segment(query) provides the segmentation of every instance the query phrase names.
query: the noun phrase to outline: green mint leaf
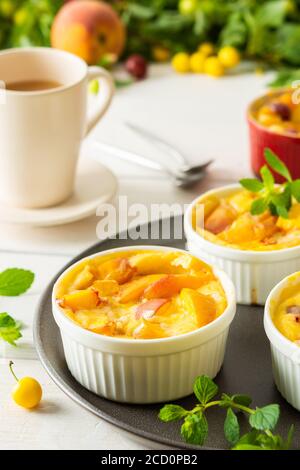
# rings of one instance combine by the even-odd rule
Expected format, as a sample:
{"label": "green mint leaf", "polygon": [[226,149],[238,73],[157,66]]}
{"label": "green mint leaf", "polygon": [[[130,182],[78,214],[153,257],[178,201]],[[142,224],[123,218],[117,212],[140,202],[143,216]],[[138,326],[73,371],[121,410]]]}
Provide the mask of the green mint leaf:
{"label": "green mint leaf", "polygon": [[285,448],[285,444],[283,441],[282,437],[278,435],[273,435],[271,432],[270,434],[260,433],[257,438],[257,444],[262,448],[266,450],[282,450]]}
{"label": "green mint leaf", "polygon": [[14,346],[16,346],[16,342],[20,337],[21,339],[22,335],[20,331],[21,327],[20,323],[16,322],[8,313],[4,312],[0,314],[0,338],[5,341]]}
{"label": "green mint leaf", "polygon": [[267,190],[270,192],[274,189],[274,185],[275,183],[274,178],[271,172],[267,166],[268,165],[264,165],[260,170],[260,174],[262,178],[264,184]]}
{"label": "green mint leaf", "polygon": [[259,450],[260,451],[266,450],[257,445],[245,444],[236,444],[232,449],[232,450],[243,451],[255,451]]}
{"label": "green mint leaf", "polygon": [[205,375],[202,375],[196,379],[193,389],[194,393],[201,404],[205,404],[209,402],[218,392],[218,387],[213,381],[211,378]]}
{"label": "green mint leaf", "polygon": [[266,160],[269,165],[274,171],[282,176],[289,181],[292,181],[292,179],[289,171],[285,164],[281,161],[277,155],[268,148],[267,147],[264,151],[264,155]]}
{"label": "green mint leaf", "polygon": [[255,429],[250,432],[243,435],[235,445],[232,449],[233,450],[263,450],[259,444],[257,440],[260,433],[256,430]]}
{"label": "green mint leaf", "polygon": [[272,201],[270,201],[268,205],[270,213],[271,213],[271,215],[275,216],[279,215],[277,213],[277,211],[276,207]]}
{"label": "green mint leaf", "polygon": [[254,429],[249,432],[241,436],[237,444],[251,444],[255,445],[257,441],[256,442],[258,435],[261,433],[255,429]]}
{"label": "green mint leaf", "polygon": [[298,202],[300,202],[300,179],[298,179],[290,183],[291,191],[291,192],[293,196],[297,201]]}
{"label": "green mint leaf", "polygon": [[189,443],[202,446],[207,438],[208,432],[208,424],[204,414],[200,412],[200,413],[189,415],[186,417],[184,422],[181,428],[181,434],[184,440]]}
{"label": "green mint leaf", "polygon": [[254,200],[252,204],[251,205],[251,214],[254,215],[259,215],[263,213],[267,210],[268,206],[268,202],[267,199],[263,198],[259,198],[259,199]]}
{"label": "green mint leaf", "polygon": [[230,407],[229,409],[228,407],[226,418],[224,424],[224,431],[225,437],[230,444],[234,445],[238,442],[240,434],[240,430],[238,420],[235,414]]}
{"label": "green mint leaf", "polygon": [[288,212],[292,204],[291,191],[290,183],[288,183],[283,192],[279,193],[272,194],[270,197],[270,201],[274,206],[277,215],[281,216],[285,218],[288,218]]}
{"label": "green mint leaf", "polygon": [[17,268],[12,268],[4,270],[0,274],[0,295],[5,296],[17,296],[24,293],[29,289],[32,284],[34,279],[34,275],[31,271]]}
{"label": "green mint leaf", "polygon": [[240,184],[247,190],[254,193],[260,192],[264,187],[263,183],[257,179],[245,178],[239,181]]}
{"label": "green mint leaf", "polygon": [[231,406],[232,405],[232,401],[231,397],[227,394],[226,393],[222,393],[221,398],[219,405],[220,407],[227,408]]}
{"label": "green mint leaf", "polygon": [[289,217],[289,213],[287,209],[283,206],[279,205],[276,206],[277,215],[283,218],[288,219]]}
{"label": "green mint leaf", "polygon": [[165,422],[175,421],[180,419],[186,416],[189,412],[182,407],[178,405],[169,404],[171,405],[166,405],[160,410],[159,415],[159,419]]}
{"label": "green mint leaf", "polygon": [[[230,396],[224,393],[221,395],[221,399],[219,405],[219,406],[225,408],[232,407],[234,404],[239,405],[246,407],[247,407],[251,404],[252,400],[249,396],[240,394],[237,394]],[[235,409],[235,412],[239,412],[241,410]]]}
{"label": "green mint leaf", "polygon": [[249,407],[252,401],[251,397],[247,396],[248,395],[238,394],[234,394],[236,395],[232,395],[231,400],[236,404],[241,405],[247,407]]}
{"label": "green mint leaf", "polygon": [[252,427],[258,430],[270,430],[274,429],[276,425],[279,418],[280,413],[280,409],[278,404],[273,404],[260,408],[256,408],[255,413],[250,415],[249,422]]}

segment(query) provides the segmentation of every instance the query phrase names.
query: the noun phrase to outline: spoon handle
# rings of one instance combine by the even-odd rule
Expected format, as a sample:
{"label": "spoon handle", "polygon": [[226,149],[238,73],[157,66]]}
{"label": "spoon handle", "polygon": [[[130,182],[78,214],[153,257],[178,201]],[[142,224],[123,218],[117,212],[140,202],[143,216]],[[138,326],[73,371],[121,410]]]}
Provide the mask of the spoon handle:
{"label": "spoon handle", "polygon": [[183,155],[174,147],[170,144],[159,137],[153,134],[149,131],[143,128],[142,128],[135,124],[129,122],[125,122],[125,125],[133,131],[147,140],[158,145],[161,149],[172,157],[177,161],[179,165],[187,165],[187,162]]}
{"label": "spoon handle", "polygon": [[161,172],[162,170],[167,173],[170,174],[167,168],[155,161],[130,151],[125,150],[121,148],[107,144],[97,141],[92,141],[92,145],[96,148],[108,154],[127,161],[131,163],[136,164],[145,168]]}

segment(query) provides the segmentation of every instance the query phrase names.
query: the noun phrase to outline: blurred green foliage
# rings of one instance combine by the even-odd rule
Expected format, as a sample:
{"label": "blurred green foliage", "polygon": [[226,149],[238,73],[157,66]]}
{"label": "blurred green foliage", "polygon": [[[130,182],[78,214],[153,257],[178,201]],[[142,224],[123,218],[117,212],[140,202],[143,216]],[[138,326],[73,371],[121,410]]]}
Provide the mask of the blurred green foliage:
{"label": "blurred green foliage", "polygon": [[55,14],[64,2],[63,0],[0,0],[0,49],[12,47],[22,47],[35,45],[38,46],[50,46],[50,30]]}
{"label": "blurred green foliage", "polygon": [[[192,2],[188,0],[116,0],[111,2],[120,13],[128,27],[129,35],[127,46],[127,53],[138,52],[150,57],[152,46],[158,44],[164,45],[174,53],[180,50],[193,51],[201,41],[211,41],[219,46],[226,45],[231,45],[239,48],[246,57],[258,59],[276,66],[283,64],[294,66],[300,66],[300,0],[197,0]],[[186,10],[186,15],[181,13]]]}
{"label": "blurred green foliage", "polygon": [[[162,46],[168,49],[171,55],[179,51],[194,51],[202,41],[211,41],[219,47],[229,45],[237,47],[246,58],[255,59],[274,68],[282,69],[281,83],[289,79],[290,71],[300,68],[300,0],[107,0],[120,15],[127,27],[128,36],[125,54],[139,53],[152,60],[153,46]],[[28,46],[33,45],[46,46],[50,45],[50,28],[55,15],[65,0],[0,0],[0,48]]]}

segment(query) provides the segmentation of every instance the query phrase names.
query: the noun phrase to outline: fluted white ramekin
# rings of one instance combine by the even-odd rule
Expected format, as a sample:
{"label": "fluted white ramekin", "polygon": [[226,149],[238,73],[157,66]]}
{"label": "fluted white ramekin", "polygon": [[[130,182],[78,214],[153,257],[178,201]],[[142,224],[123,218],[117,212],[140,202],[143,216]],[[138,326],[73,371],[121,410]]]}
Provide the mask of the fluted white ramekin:
{"label": "fluted white ramekin", "polygon": [[257,304],[264,305],[270,291],[282,278],[296,271],[300,270],[300,246],[293,247],[279,250],[268,251],[241,250],[217,244],[207,240],[194,230],[192,224],[192,214],[195,204],[200,202],[208,196],[215,195],[220,197],[229,195],[238,189],[241,185],[235,184],[211,190],[196,198],[189,206],[186,212],[185,217],[184,224],[188,250],[208,263],[217,267],[225,271],[233,281],[236,289],[237,302],[243,304]]}
{"label": "fluted white ramekin", "polygon": [[270,342],[272,360],[273,374],[275,383],[279,391],[286,400],[294,407],[300,411],[300,347],[285,337],[276,327],[273,322],[273,314],[280,298],[281,291],[292,284],[299,285],[300,290],[300,271],[292,275],[288,276],[275,286],[268,297],[265,307],[264,320],[264,326],[266,334]]}
{"label": "fluted white ramekin", "polygon": [[[236,310],[235,292],[233,284],[226,274],[214,268],[215,274],[222,284],[227,298],[228,305],[224,313],[211,323],[195,331],[179,336],[160,339],[141,340],[117,338],[97,334],[81,327],[65,315],[63,309],[56,303],[56,293],[57,287],[66,273],[74,268],[82,260],[67,269],[59,278],[54,286],[52,300],[54,318],[60,329],[66,361],[69,369],[76,380],[89,390],[103,397],[120,402],[137,403],[147,403],[164,402],[177,399],[192,393],[194,379],[199,375],[206,374],[212,378],[216,376],[223,363],[228,332]],[[154,250],[173,251],[169,248],[154,246],[133,246],[125,248],[108,250],[87,258],[92,258],[99,255],[129,250]]]}

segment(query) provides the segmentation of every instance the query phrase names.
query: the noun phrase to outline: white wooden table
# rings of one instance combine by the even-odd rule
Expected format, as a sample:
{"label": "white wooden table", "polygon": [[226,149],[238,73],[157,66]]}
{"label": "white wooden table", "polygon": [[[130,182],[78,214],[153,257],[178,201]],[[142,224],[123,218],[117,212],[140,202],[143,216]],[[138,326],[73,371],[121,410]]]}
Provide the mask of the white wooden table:
{"label": "white wooden table", "polygon": [[[248,161],[248,145],[245,112],[248,102],[263,91],[269,77],[244,74],[215,80],[207,77],[194,75],[180,76],[173,74],[168,67],[152,67],[149,79],[117,92],[111,109],[83,147],[83,151],[93,157],[98,158],[113,170],[119,178],[119,195],[127,195],[129,203],[142,202],[148,207],[153,203],[179,203],[183,206],[207,188],[226,183],[250,173]],[[36,280],[28,293],[18,298],[0,298],[0,311],[6,311],[24,323],[23,337],[17,350],[0,342],[0,449],[130,449],[151,448],[152,443],[138,442],[115,427],[94,416],[70,400],[49,378],[37,359],[32,342],[31,326],[33,313],[42,290],[54,274],[72,257],[96,241],[96,226],[99,219],[95,216],[82,221],[64,226],[48,228],[35,228],[13,225],[0,225],[0,270],[14,266],[32,269],[36,275]],[[152,172],[104,155],[99,156],[89,143],[94,139],[115,144],[153,158],[162,159],[166,157],[134,135],[122,123],[128,119],[154,131],[176,145],[194,162],[214,158],[215,162],[207,179],[192,190],[185,191],[172,187],[166,176]],[[17,375],[33,375],[41,382],[44,392],[43,402],[37,410],[29,412],[20,408],[11,401],[10,392],[15,383],[8,370],[9,358],[14,358]]]}

